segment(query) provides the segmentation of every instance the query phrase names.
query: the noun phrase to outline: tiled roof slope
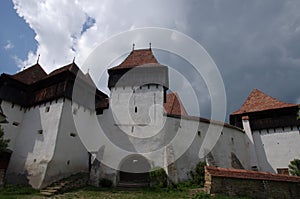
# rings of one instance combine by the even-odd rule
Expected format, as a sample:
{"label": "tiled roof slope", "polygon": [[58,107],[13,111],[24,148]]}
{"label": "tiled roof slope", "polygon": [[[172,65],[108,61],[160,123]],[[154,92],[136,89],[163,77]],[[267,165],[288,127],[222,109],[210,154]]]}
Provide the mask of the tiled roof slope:
{"label": "tiled roof slope", "polygon": [[121,64],[110,69],[110,70],[123,69],[129,69],[134,67],[137,66],[145,64],[158,63],[158,62],[154,56],[151,49],[140,49],[138,50],[133,50],[128,56]]}
{"label": "tiled roof slope", "polygon": [[164,107],[165,111],[167,114],[176,115],[181,115],[186,116],[188,115],[177,93],[168,93],[166,97],[166,103],[164,103]]}
{"label": "tiled roof slope", "polygon": [[47,77],[48,78],[52,76],[54,76],[61,73],[68,71],[74,75],[79,77],[85,82],[92,86],[96,86],[95,85],[92,79],[88,73],[84,74],[83,73],[75,63],[73,61],[73,63],[66,65],[51,72]]}
{"label": "tiled roof slope", "polygon": [[265,172],[260,172],[256,171],[246,170],[227,168],[222,168],[211,166],[206,166],[206,170],[210,175],[218,177],[238,178],[241,179],[250,179],[263,180],[276,181],[295,182],[300,182],[300,177],[284,175],[282,174],[276,174]]}
{"label": "tiled roof slope", "polygon": [[14,75],[10,75],[10,77],[23,83],[27,84],[31,84],[38,81],[47,76],[47,74],[42,68],[39,64],[36,64]]}
{"label": "tiled roof slope", "polygon": [[48,76],[49,78],[49,76],[53,76],[57,74],[61,73],[65,71],[68,71],[74,74],[75,76],[79,70],[79,68],[75,63],[71,63],[71,64],[66,65],[51,72]]}
{"label": "tiled roof slope", "polygon": [[277,109],[282,108],[298,106],[295,104],[294,104],[282,102],[268,95],[257,89],[253,89],[252,91],[240,109],[232,113],[232,115],[242,114],[245,113],[262,111],[266,110]]}

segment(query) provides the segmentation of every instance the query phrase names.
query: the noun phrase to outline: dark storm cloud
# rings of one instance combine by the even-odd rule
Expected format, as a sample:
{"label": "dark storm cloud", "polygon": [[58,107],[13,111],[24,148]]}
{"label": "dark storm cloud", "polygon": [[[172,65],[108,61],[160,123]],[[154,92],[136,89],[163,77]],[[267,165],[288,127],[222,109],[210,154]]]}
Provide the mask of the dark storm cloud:
{"label": "dark storm cloud", "polygon": [[272,96],[287,102],[298,103],[300,95],[299,91],[300,59],[300,14],[299,16],[300,5],[300,1],[275,1],[271,0],[263,1],[258,0],[254,1],[246,1],[231,0],[227,1],[196,1],[190,2],[186,9],[187,16],[185,24],[187,28],[186,33],[203,45],[215,61],[223,77],[227,93],[228,103],[228,114],[239,108],[253,88],[258,88]]}

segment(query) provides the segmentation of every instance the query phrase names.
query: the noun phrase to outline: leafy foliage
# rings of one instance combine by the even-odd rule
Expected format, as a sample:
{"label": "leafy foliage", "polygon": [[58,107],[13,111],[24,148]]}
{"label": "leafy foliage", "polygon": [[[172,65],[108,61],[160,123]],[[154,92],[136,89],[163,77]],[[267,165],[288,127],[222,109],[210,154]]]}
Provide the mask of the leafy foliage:
{"label": "leafy foliage", "polygon": [[167,175],[164,169],[162,168],[156,168],[151,171],[150,171],[149,175],[151,182],[151,183],[153,186],[162,188],[167,186]]}
{"label": "leafy foliage", "polygon": [[0,125],[0,153],[4,152],[7,148],[8,147],[9,139],[4,139],[3,135],[4,137],[4,132],[2,127]]}
{"label": "leafy foliage", "polygon": [[199,185],[202,187],[204,186],[205,178],[205,170],[204,168],[206,164],[205,162],[199,162],[196,166],[194,170],[190,171],[190,174],[192,178],[192,184]]}
{"label": "leafy foliage", "polygon": [[300,176],[300,159],[295,159],[291,161],[288,167],[289,167],[289,171],[292,175],[296,176]]}

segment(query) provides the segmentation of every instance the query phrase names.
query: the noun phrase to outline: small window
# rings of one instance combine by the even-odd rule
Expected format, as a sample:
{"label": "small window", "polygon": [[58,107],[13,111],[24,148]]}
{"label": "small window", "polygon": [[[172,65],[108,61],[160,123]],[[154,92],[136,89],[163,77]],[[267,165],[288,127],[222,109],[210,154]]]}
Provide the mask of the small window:
{"label": "small window", "polygon": [[48,105],[45,109],[45,112],[49,112],[50,111],[50,107]]}
{"label": "small window", "polygon": [[150,89],[150,84],[148,84],[148,89]]}
{"label": "small window", "polygon": [[11,108],[14,108],[14,103],[12,103]]}
{"label": "small window", "polygon": [[77,109],[75,107],[73,110],[73,115],[76,115],[77,113]]}
{"label": "small window", "polygon": [[43,130],[38,130],[38,134],[43,134]]}
{"label": "small window", "polygon": [[68,166],[70,164],[70,160],[68,160],[67,163]]}
{"label": "small window", "polygon": [[15,122],[15,120],[12,124],[12,125],[17,126],[19,126],[19,122]]}
{"label": "small window", "polygon": [[134,130],[134,126],[133,125],[131,131],[133,134]]}
{"label": "small window", "polygon": [[135,113],[137,113],[137,107],[135,107]]}
{"label": "small window", "polygon": [[156,84],[156,88],[158,88],[158,84]]}
{"label": "small window", "polygon": [[234,138],[232,136],[231,141],[231,143],[234,144]]}
{"label": "small window", "polygon": [[71,138],[72,137],[76,137],[76,133],[72,133],[74,132],[70,133]]}
{"label": "small window", "polygon": [[198,131],[198,136],[201,137],[201,131]]}

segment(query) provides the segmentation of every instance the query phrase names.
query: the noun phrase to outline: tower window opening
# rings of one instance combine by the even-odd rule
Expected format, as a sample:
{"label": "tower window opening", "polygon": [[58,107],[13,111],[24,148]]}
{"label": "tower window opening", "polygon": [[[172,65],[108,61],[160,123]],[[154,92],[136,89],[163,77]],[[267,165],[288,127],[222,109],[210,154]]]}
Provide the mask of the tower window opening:
{"label": "tower window opening", "polygon": [[135,113],[137,113],[137,107],[135,107]]}

